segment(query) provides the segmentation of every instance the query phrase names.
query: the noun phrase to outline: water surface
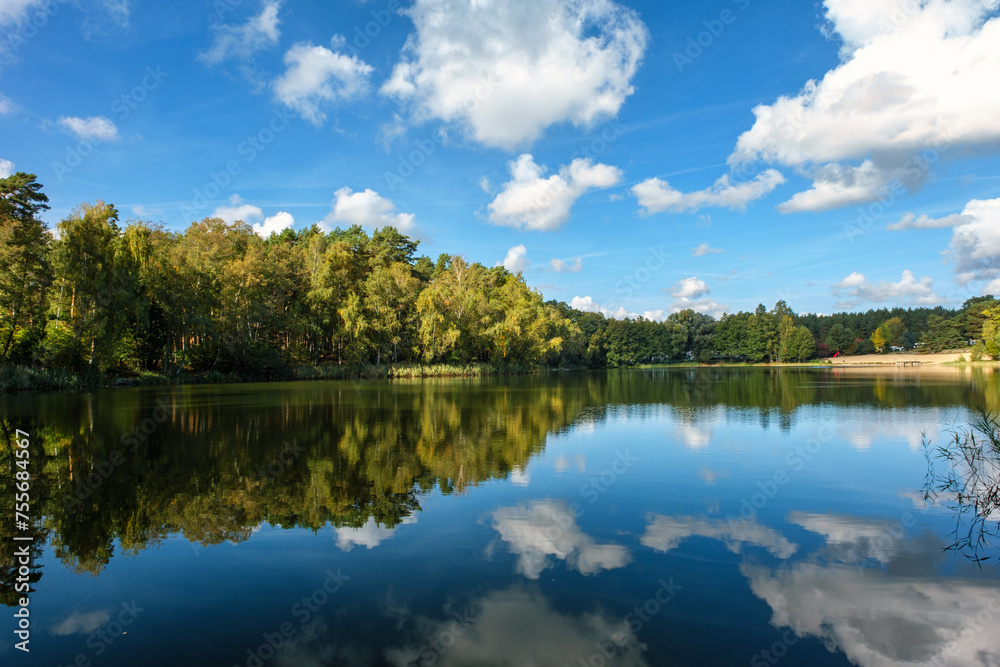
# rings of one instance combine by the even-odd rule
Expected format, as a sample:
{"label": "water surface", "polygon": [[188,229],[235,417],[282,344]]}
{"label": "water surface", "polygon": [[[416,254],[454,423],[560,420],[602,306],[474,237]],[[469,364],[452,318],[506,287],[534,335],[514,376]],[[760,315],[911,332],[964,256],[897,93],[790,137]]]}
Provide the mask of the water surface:
{"label": "water surface", "polygon": [[[184,665],[789,665],[1000,664],[1000,565],[979,567],[945,547],[954,539],[955,517],[947,508],[923,501],[924,439],[939,443],[953,426],[966,424],[977,406],[1000,410],[999,376],[982,370],[858,371],[823,369],[682,369],[411,382],[328,382],[151,388],[1,398],[4,470],[14,471],[9,449],[14,428],[31,432],[36,579],[31,597],[31,656],[14,650],[10,630],[0,648],[3,664]],[[14,604],[10,555],[14,526],[4,520],[3,602]],[[5,472],[0,504],[13,516],[13,479]]]}

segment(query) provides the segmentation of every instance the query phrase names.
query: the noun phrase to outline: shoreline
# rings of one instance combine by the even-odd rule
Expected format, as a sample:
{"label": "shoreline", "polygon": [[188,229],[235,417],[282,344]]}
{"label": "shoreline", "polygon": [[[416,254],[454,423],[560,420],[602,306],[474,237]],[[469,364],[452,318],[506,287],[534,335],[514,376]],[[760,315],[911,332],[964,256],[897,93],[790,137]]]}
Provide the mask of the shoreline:
{"label": "shoreline", "polygon": [[263,382],[287,382],[337,380],[406,380],[411,379],[488,377],[596,370],[635,370],[773,368],[886,371],[914,373],[952,369],[958,371],[975,368],[1000,369],[1000,361],[969,361],[966,353],[868,355],[802,362],[760,363],[728,363],[706,364],[695,362],[685,362],[674,364],[646,364],[627,367],[598,369],[576,368],[555,368],[514,364],[507,366],[493,366],[489,364],[441,364],[365,365],[359,366],[337,365],[294,366],[266,375],[245,375],[215,371],[172,376],[156,372],[148,372],[135,376],[109,376],[87,379],[68,371],[22,367],[0,367],[0,396],[22,393],[61,391],[81,391],[111,388],[134,388],[156,386],[216,385]]}

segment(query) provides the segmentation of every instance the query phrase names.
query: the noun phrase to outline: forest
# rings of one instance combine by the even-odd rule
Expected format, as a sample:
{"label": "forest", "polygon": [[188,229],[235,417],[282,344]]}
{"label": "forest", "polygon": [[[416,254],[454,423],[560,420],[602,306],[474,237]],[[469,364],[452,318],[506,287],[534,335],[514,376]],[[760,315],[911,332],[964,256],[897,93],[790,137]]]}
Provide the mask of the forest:
{"label": "forest", "polygon": [[823,357],[916,348],[929,351],[966,348],[975,340],[978,357],[1000,353],[1000,303],[991,296],[972,298],[959,308],[884,309],[829,315],[797,315],[784,302],[715,318],[689,310],[672,313],[662,322],[634,319],[619,320],[573,309],[559,301],[547,301],[518,274],[466,260],[461,254],[418,255],[418,243],[388,226],[369,233],[359,226],[325,232],[317,226],[259,237],[249,224],[206,218],[179,232],[140,219],[121,222],[118,209],[103,202],[81,205],[52,230],[39,218],[49,202],[34,174],[20,172],[0,181],[0,376],[6,375],[4,386],[18,385],[9,378],[32,371],[65,372],[76,378],[149,376],[164,379],[195,374],[231,374],[242,378],[295,377],[294,369],[325,368],[360,374],[381,368],[438,364],[515,371],[541,367],[598,368],[670,363],[797,362]]}

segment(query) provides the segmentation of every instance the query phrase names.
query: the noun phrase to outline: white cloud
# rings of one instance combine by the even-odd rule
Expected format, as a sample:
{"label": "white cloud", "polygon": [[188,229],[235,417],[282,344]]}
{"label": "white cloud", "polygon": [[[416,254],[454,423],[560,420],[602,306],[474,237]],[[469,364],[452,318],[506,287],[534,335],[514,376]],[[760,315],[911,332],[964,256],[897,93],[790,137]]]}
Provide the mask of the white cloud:
{"label": "white cloud", "polygon": [[503,189],[489,205],[491,222],[521,230],[540,231],[551,231],[559,228],[569,219],[571,206],[590,189],[611,187],[621,181],[622,173],[618,168],[603,164],[593,164],[591,160],[578,158],[568,166],[562,166],[557,174],[543,178],[546,168],[536,164],[530,154],[524,154],[508,164],[513,179],[504,184]]}
{"label": "white cloud", "polygon": [[578,257],[567,260],[553,258],[550,263],[551,269],[557,273],[579,273],[582,269],[582,259]]}
{"label": "white cloud", "polygon": [[74,117],[60,117],[57,123],[69,131],[81,141],[88,142],[93,140],[100,141],[116,141],[119,137],[117,128],[111,120],[103,116],[86,118]]}
{"label": "white cloud", "polygon": [[788,540],[778,532],[760,525],[755,522],[712,520],[690,517],[675,517],[653,514],[648,518],[652,519],[640,540],[641,544],[660,552],[666,553],[676,548],[689,537],[697,536],[723,541],[730,552],[739,553],[743,544],[761,547],[781,559],[787,559],[797,551],[797,545]]}
{"label": "white cloud", "polygon": [[0,115],[5,115],[9,113],[12,113],[15,109],[14,103],[4,96],[5,95],[0,94]]}
{"label": "white cloud", "polygon": [[892,667],[903,664],[921,667],[944,665],[983,665],[1000,663],[1000,634],[994,631],[1000,599],[994,582],[960,577],[941,577],[937,572],[941,564],[943,544],[938,541],[907,540],[895,548],[906,551],[893,559],[886,571],[872,567],[859,572],[853,563],[824,566],[818,563],[800,563],[772,570],[767,567],[744,565],[740,567],[750,584],[751,590],[772,608],[771,625],[790,628],[799,637],[815,637],[832,651],[842,650],[851,664],[869,667]]}
{"label": "white cloud", "polygon": [[709,243],[703,243],[692,249],[692,257],[699,257],[708,254],[719,254],[724,252],[722,249],[714,248],[709,245]]}
{"label": "white cloud", "polygon": [[586,575],[593,575],[602,571],[624,567],[630,560],[629,552],[624,546],[613,544],[599,544],[579,529],[573,515],[565,503],[547,500],[533,502],[526,506],[507,507],[496,510],[493,515],[494,529],[499,533],[502,540],[508,543],[512,552],[518,555],[517,571],[529,579],[538,579],[542,571],[551,566],[549,555],[566,562],[568,567]]}
{"label": "white cloud", "polygon": [[407,127],[399,114],[394,114],[392,120],[386,123],[380,124],[376,142],[382,145],[383,149],[388,153],[390,152],[393,142],[406,136]]}
{"label": "white cloud", "polygon": [[864,563],[871,559],[887,565],[896,554],[900,540],[893,536],[891,530],[896,527],[891,522],[870,518],[843,515],[791,512],[788,517],[788,521],[825,537],[829,554],[842,562],[855,563]]}
{"label": "white cloud", "polygon": [[293,216],[289,213],[282,211],[274,215],[266,218],[262,224],[253,224],[253,231],[265,239],[269,237],[274,233],[279,233],[284,229],[292,227],[295,222]]}
{"label": "white cloud", "polygon": [[5,159],[0,159],[0,178],[6,178],[10,176],[14,173],[15,166],[13,162]]}
{"label": "white cloud", "polygon": [[405,234],[413,232],[416,228],[415,215],[399,212],[392,201],[381,196],[376,192],[370,189],[355,193],[347,186],[336,191],[332,210],[324,219],[324,225],[329,229],[340,223],[347,225],[358,225],[372,229],[390,226]]}
{"label": "white cloud", "polygon": [[852,308],[863,303],[884,303],[922,305],[927,306],[940,304],[944,302],[943,298],[934,292],[932,278],[926,277],[917,280],[913,272],[905,269],[899,282],[871,282],[861,273],[853,272],[843,280],[831,286],[833,294],[843,300],[836,305],[842,308]]}
{"label": "white cloud", "polygon": [[647,45],[648,33],[637,12],[608,0],[538,0],[534,2],[516,2],[452,0],[417,0],[405,13],[413,20],[417,31],[408,40],[389,80],[382,86],[382,93],[411,104],[416,121],[432,118],[455,123],[469,136],[480,143],[511,149],[534,141],[550,125],[567,122],[586,127],[601,119],[616,115],[627,97],[634,91],[631,82]]}
{"label": "white cloud", "polygon": [[714,432],[712,428],[703,427],[693,422],[693,420],[688,422],[678,422],[674,428],[674,436],[683,442],[685,448],[694,451],[699,451],[708,447],[711,443]]}
{"label": "white cloud", "polygon": [[58,624],[51,628],[51,632],[58,636],[66,636],[76,634],[89,635],[107,624],[110,619],[110,613],[106,610],[89,612],[74,612],[69,616]]}
{"label": "white cloud", "polygon": [[[374,69],[354,56],[348,56],[321,46],[300,43],[292,46],[283,58],[287,71],[272,83],[277,98],[315,126],[322,126],[326,119],[326,114],[321,108],[335,102],[360,96],[368,90],[368,77]],[[332,45],[335,49],[342,43],[342,39],[334,38]]]}
{"label": "white cloud", "polygon": [[676,313],[685,310],[692,310],[699,313],[709,315],[717,319],[729,310],[729,305],[720,303],[713,299],[707,298],[711,291],[706,282],[694,276],[682,280],[662,292],[668,292],[674,299],[669,309],[669,313]]}
{"label": "white cloud", "polygon": [[140,203],[131,207],[132,212],[137,216],[145,218],[156,216],[164,217],[164,210],[157,208],[148,208]]}
{"label": "white cloud", "polygon": [[[384,541],[393,537],[399,526],[392,528],[385,527],[376,522],[373,518],[369,518],[363,526],[359,528],[342,527],[338,528],[334,527],[333,530],[338,548],[348,553],[354,546],[363,546],[369,550],[378,546]],[[400,525],[414,524],[418,521],[416,515],[410,515],[403,518]]]}
{"label": "white cloud", "polygon": [[633,319],[638,317],[638,314],[632,313],[623,307],[613,310],[604,307],[594,301],[592,297],[588,296],[583,297],[575,296],[570,303],[570,307],[578,311],[597,313],[603,314],[606,318],[621,319]]}
{"label": "white cloud", "polygon": [[531,262],[526,257],[528,249],[522,244],[509,249],[505,257],[497,266],[502,266],[512,273],[516,273],[523,272]]}
{"label": "white cloud", "polygon": [[811,189],[797,193],[790,199],[777,207],[781,213],[817,212],[875,201],[887,186],[902,175],[902,170],[883,170],[878,168],[869,159],[858,166],[841,165],[835,163],[822,166],[812,173],[813,185]]}
{"label": "white cloud", "polygon": [[1000,17],[991,17],[1000,3],[995,0],[926,0],[902,3],[891,0],[824,0],[830,32],[843,38],[842,62],[817,81],[808,81],[799,93],[754,108],[755,124],[739,137],[729,164],[760,161],[794,167],[815,177],[813,189],[796,195],[782,207],[783,211],[819,210],[876,199],[878,188],[897,177],[908,190],[920,187],[940,154],[968,149],[995,151],[1000,139],[1000,97],[995,94],[996,73],[1000,70]]}
{"label": "white cloud", "polygon": [[0,25],[14,25],[22,23],[26,17],[29,10],[35,5],[43,4],[43,0],[0,0]]}
{"label": "white cloud", "polygon": [[951,227],[955,227],[964,224],[974,222],[975,219],[971,216],[967,216],[959,214],[955,214],[939,218],[931,218],[925,214],[918,217],[911,213],[906,213],[899,222],[888,224],[887,229],[891,231],[922,229],[930,229]]}
{"label": "white cloud", "polygon": [[524,468],[514,468],[511,472],[510,477],[511,483],[517,486],[527,488],[530,484],[530,474]]}
{"label": "white cloud", "polygon": [[1000,293],[1000,198],[989,200],[973,200],[968,203],[961,215],[967,220],[954,228],[949,248],[946,254],[955,264],[959,282],[964,285],[971,281],[993,281],[984,287],[984,293]]}
{"label": "white cloud", "polygon": [[861,273],[855,271],[850,274],[841,281],[832,286],[833,288],[838,289],[854,288],[864,284],[866,280],[865,276]]}
{"label": "white cloud", "polygon": [[243,202],[238,194],[234,194],[229,199],[229,205],[217,207],[210,217],[214,218],[218,218],[230,224],[240,221],[251,223],[263,217],[263,212],[259,207]]}
{"label": "white cloud", "polygon": [[[616,618],[599,611],[585,612],[576,617],[553,609],[551,603],[535,589],[514,589],[495,591],[469,601],[459,613],[447,608],[441,619],[418,616],[411,619],[418,633],[410,643],[384,649],[384,655],[388,663],[397,667],[427,664],[426,658],[433,654],[436,667],[520,665],[567,665],[590,664],[598,648],[610,645],[615,652],[613,662],[616,667],[647,667],[648,663],[643,656],[645,647],[630,627],[627,618]],[[452,641],[440,651],[428,650],[429,646],[444,647],[440,640],[451,636]]]}
{"label": "white cloud", "polygon": [[693,299],[687,298],[678,298],[670,306],[670,313],[676,313],[685,310],[692,310],[695,312],[711,316],[717,320],[724,314],[730,311],[730,306],[727,304],[723,304],[711,298]]}
{"label": "white cloud", "polygon": [[227,25],[215,27],[215,38],[211,47],[205,53],[199,54],[198,58],[209,65],[218,64],[229,58],[247,60],[257,52],[277,45],[280,37],[278,12],[281,6],[281,0],[265,0],[261,13],[251,18],[244,24],[235,26]]}
{"label": "white cloud", "polygon": [[767,195],[777,187],[785,182],[784,175],[773,169],[768,169],[751,180],[736,184],[732,183],[729,175],[723,175],[710,188],[688,193],[684,193],[670,186],[669,183],[658,178],[649,179],[634,186],[631,190],[643,209],[642,213],[648,215],[668,211],[674,212],[695,211],[707,207],[724,207],[736,210],[744,210],[748,204]]}
{"label": "white cloud", "polygon": [[676,298],[689,298],[696,299],[710,293],[710,289],[705,281],[693,276],[688,278],[683,279],[670,289],[670,294]]}
{"label": "white cloud", "polygon": [[647,320],[661,322],[666,319],[668,315],[666,310],[662,309],[657,309],[653,310],[648,310],[643,312],[642,317]]}

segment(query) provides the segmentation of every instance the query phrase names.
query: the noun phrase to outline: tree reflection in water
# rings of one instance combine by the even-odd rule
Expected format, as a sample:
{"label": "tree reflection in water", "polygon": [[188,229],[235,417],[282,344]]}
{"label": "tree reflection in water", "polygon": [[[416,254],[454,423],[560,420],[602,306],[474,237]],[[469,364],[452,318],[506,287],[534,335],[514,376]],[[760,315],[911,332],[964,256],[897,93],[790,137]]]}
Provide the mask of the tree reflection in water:
{"label": "tree reflection in water", "polygon": [[[532,458],[543,451],[547,438],[579,423],[598,424],[621,408],[662,406],[679,426],[689,447],[704,446],[712,437],[711,426],[721,418],[789,431],[802,407],[832,405],[842,408],[889,410],[966,405],[985,400],[990,410],[1000,410],[1000,374],[979,370],[958,382],[958,369],[936,375],[858,373],[836,370],[692,368],[556,374],[548,376],[353,383],[334,382],[176,387],[0,397],[0,471],[0,512],[13,517],[14,429],[31,432],[33,562],[38,562],[46,542],[51,544],[58,558],[75,572],[99,574],[118,550],[134,554],[178,533],[202,545],[245,541],[260,524],[317,530],[332,525],[341,550],[387,538],[395,527],[415,520],[421,496],[435,490],[447,495],[487,481],[522,476]],[[0,603],[13,604],[15,567],[10,549],[0,552]],[[12,522],[0,522],[0,543],[12,544]],[[134,448],[136,429],[150,432]]]}

